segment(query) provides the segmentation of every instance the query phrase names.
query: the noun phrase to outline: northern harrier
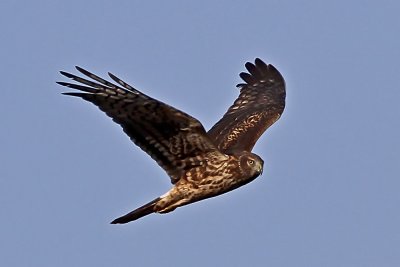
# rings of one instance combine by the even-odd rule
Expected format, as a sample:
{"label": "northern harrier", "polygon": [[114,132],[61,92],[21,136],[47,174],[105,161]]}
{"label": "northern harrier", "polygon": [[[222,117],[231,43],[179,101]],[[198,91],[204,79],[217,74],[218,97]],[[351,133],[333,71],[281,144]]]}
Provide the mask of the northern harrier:
{"label": "northern harrier", "polygon": [[120,125],[133,142],[153,158],[167,173],[171,179],[173,186],[168,192],[143,206],[113,221],[112,224],[123,224],[137,219],[152,213],[168,213],[181,206],[222,194],[249,183],[261,174],[263,169],[263,160],[257,155],[250,152],[258,139],[266,129],[279,119],[285,107],[285,83],[283,78],[276,68],[256,58],[254,64],[249,62],[245,63],[248,73],[239,73],[244,82],[236,86],[240,89],[240,95],[222,118],[207,132],[198,120],[183,112],[146,95],[137,90],[110,73],[108,74],[116,84],[107,81],[79,67],[75,69],[92,80],[85,79],[61,70],[61,74],[79,83],[58,82],[58,84],[82,91],[63,93],[67,95],[79,97],[94,104]]}

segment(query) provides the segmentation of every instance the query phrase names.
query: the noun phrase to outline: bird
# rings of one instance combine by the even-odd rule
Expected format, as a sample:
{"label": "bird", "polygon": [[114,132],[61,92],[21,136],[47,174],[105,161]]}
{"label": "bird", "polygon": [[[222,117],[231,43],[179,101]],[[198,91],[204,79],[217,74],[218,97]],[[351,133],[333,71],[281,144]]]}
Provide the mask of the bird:
{"label": "bird", "polygon": [[239,74],[243,82],[237,85],[239,96],[219,121],[207,132],[202,124],[197,119],[182,111],[146,95],[109,72],[109,76],[114,82],[108,81],[76,65],[76,68],[85,78],[63,71],[59,72],[72,82],[56,82],[61,85],[78,91],[62,93],[66,95],[80,98],[94,104],[120,126],[133,142],[153,159],[167,173],[173,186],[167,192],[144,205],[112,221],[111,224],[126,224],[153,213],[163,214],[171,212],[179,207],[223,194],[249,183],[262,174],[264,162],[261,157],[251,152],[260,136],[281,117],[285,107],[286,90],[284,78],[274,66],[256,58],[253,63],[249,62],[244,64],[247,71]]}

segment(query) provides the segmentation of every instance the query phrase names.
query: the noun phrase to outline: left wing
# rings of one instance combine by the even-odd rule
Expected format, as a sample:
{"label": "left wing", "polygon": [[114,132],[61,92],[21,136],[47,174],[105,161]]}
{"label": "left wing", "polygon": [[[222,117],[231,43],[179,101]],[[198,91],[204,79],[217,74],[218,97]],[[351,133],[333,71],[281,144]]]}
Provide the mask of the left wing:
{"label": "left wing", "polygon": [[135,89],[109,72],[109,75],[118,85],[109,82],[79,67],[76,67],[78,71],[95,81],[88,80],[66,72],[61,71],[61,74],[82,84],[76,84],[64,82],[58,82],[58,84],[82,91],[80,92],[63,93],[65,94],[82,98],[96,105],[117,123],[122,126],[124,131],[134,143],[151,156],[169,175],[172,183],[176,183],[182,176],[186,170],[201,164],[200,160],[201,156],[208,152],[215,151],[219,153],[216,148],[207,135],[203,126],[198,120],[183,112],[148,96]]}
{"label": "left wing", "polygon": [[258,139],[266,129],[279,119],[284,109],[286,95],[284,78],[274,66],[265,64],[262,60],[255,58],[255,64],[248,62],[244,65],[250,73],[240,73],[240,77],[246,82],[236,86],[240,89],[240,95],[222,118],[209,130],[208,135],[222,152],[227,153],[238,151],[246,151],[250,152]]}

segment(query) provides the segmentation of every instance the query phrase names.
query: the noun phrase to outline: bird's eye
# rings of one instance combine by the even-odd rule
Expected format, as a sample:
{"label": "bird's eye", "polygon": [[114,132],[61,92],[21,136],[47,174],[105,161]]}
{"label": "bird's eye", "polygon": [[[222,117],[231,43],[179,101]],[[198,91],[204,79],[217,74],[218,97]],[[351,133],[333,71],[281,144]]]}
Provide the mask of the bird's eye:
{"label": "bird's eye", "polygon": [[248,161],[249,165],[253,165],[254,164],[254,160],[250,160]]}

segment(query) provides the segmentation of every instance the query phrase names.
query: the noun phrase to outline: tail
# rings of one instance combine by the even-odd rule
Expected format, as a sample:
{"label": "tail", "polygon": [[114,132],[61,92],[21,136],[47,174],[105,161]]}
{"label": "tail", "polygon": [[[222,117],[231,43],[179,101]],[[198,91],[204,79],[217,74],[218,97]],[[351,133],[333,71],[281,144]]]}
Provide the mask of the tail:
{"label": "tail", "polygon": [[162,198],[159,197],[150,202],[123,216],[118,218],[111,222],[111,224],[124,224],[133,221],[150,214],[154,212],[154,208],[155,204]]}

